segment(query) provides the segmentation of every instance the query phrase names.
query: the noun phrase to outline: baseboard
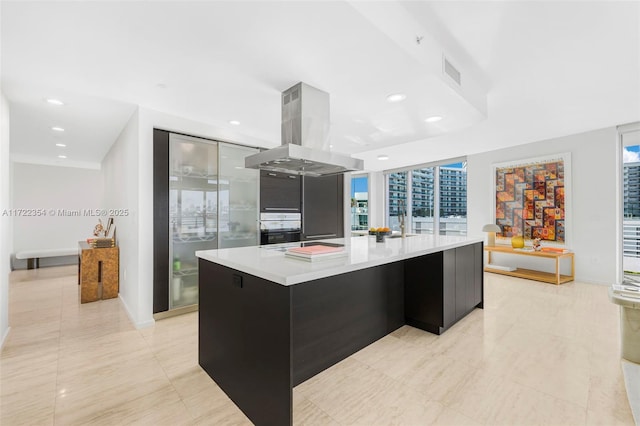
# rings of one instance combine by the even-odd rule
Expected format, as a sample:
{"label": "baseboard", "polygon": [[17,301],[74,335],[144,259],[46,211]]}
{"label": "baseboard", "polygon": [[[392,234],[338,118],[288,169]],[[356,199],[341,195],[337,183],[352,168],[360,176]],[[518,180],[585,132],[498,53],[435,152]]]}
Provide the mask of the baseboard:
{"label": "baseboard", "polygon": [[604,283],[601,281],[596,281],[585,279],[576,278],[571,282],[576,282],[581,283],[594,285],[605,286],[611,286],[612,283]]}
{"label": "baseboard", "polygon": [[3,348],[5,343],[11,329],[10,325],[6,330],[0,341],[0,352]]}
{"label": "baseboard", "polygon": [[148,328],[155,324],[155,320],[152,318],[149,320],[140,322],[136,321],[136,320],[124,299],[123,299],[121,294],[119,294],[118,297],[124,308],[127,315],[129,319],[136,329]]}

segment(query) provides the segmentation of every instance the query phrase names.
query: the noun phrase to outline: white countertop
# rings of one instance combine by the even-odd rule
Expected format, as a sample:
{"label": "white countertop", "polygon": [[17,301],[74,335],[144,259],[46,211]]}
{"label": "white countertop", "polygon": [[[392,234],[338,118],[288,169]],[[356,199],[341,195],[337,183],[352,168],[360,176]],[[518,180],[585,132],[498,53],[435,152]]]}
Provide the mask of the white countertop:
{"label": "white countertop", "polygon": [[452,236],[417,235],[404,238],[386,238],[383,243],[376,243],[374,236],[367,236],[338,239],[320,240],[324,242],[339,243],[344,244],[348,255],[343,257],[312,262],[286,257],[283,251],[288,247],[297,247],[299,243],[293,243],[211,250],[197,251],[196,256],[200,258],[283,285],[290,285],[376,266],[466,245],[481,242],[483,239]]}

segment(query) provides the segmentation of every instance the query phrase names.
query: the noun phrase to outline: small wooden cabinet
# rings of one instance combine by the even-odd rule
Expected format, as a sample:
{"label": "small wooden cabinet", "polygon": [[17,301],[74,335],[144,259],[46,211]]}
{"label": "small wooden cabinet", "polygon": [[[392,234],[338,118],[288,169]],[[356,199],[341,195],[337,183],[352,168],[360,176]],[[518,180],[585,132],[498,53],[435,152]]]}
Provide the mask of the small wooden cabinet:
{"label": "small wooden cabinet", "polygon": [[79,241],[79,248],[78,279],[80,298],[80,303],[86,303],[104,299],[114,298],[118,296],[119,288],[119,247],[103,248],[94,248],[84,241]]}
{"label": "small wooden cabinet", "polygon": [[[529,251],[503,246],[484,247],[484,250],[488,253],[487,264],[484,269],[485,271],[499,274],[528,279],[550,283],[558,285],[562,283],[573,281],[575,272],[574,253],[570,252],[562,253]],[[555,273],[546,272],[522,268],[517,268],[510,270],[497,267],[491,263],[491,253],[500,253],[551,259],[555,261]],[[560,259],[568,259],[570,262],[570,267],[571,271],[569,275],[560,274]]]}

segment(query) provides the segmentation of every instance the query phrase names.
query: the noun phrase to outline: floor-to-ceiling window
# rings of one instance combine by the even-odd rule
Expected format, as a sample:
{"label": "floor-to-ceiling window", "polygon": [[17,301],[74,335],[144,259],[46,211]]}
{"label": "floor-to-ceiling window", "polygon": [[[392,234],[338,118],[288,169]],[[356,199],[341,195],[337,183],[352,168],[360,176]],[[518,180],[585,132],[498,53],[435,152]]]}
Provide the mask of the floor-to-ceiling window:
{"label": "floor-to-ceiling window", "polygon": [[623,221],[623,270],[625,275],[630,276],[635,276],[635,279],[639,279],[640,273],[640,122],[637,126],[625,127],[621,132],[621,137],[623,153],[622,181]]}
{"label": "floor-to-ceiling window", "polygon": [[434,224],[434,214],[436,211],[434,194],[435,172],[436,167],[427,167],[425,168],[415,169],[411,171],[411,224],[407,231],[414,233],[426,233],[433,234]]}
{"label": "floor-to-ceiling window", "polygon": [[467,223],[467,204],[466,163],[462,162],[458,162],[439,166],[439,197],[440,201],[439,206],[439,225],[440,235],[466,235]]}
{"label": "floor-to-ceiling window", "polygon": [[353,175],[351,178],[351,230],[367,230],[369,226],[369,218],[368,214],[369,210],[368,195],[368,175]]}
{"label": "floor-to-ceiling window", "polygon": [[408,192],[407,189],[408,173],[404,171],[402,172],[390,173],[386,176],[387,188],[387,216],[386,223],[391,230],[400,231],[401,220],[400,213],[406,211],[407,199]]}
{"label": "floor-to-ceiling window", "polygon": [[466,185],[466,163],[463,158],[458,160],[439,163],[400,170],[386,173],[387,197],[387,226],[396,231],[400,230],[401,213],[405,212],[405,231],[409,233],[422,234],[433,234],[435,229],[439,235],[466,235],[466,208],[467,204]]}

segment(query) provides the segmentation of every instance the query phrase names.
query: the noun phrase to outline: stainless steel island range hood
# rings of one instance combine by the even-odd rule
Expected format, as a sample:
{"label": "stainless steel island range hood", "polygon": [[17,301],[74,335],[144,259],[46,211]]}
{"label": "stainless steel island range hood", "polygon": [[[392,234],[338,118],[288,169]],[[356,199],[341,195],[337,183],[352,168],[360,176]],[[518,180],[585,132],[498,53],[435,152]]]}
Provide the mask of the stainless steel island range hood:
{"label": "stainless steel island range hood", "polygon": [[245,158],[245,167],[250,168],[270,170],[302,175],[317,176],[330,175],[362,170],[364,165],[363,160],[354,158],[347,155],[335,153],[329,150],[329,94],[304,83],[300,82],[282,93],[282,115],[281,132],[282,142],[281,146],[252,155]]}

